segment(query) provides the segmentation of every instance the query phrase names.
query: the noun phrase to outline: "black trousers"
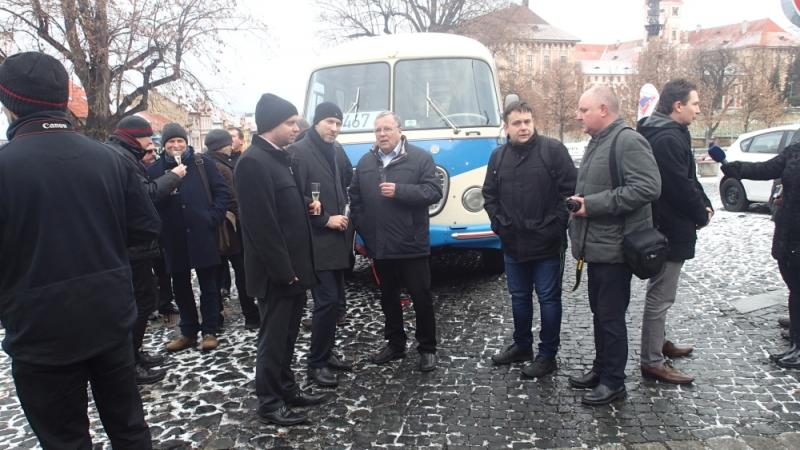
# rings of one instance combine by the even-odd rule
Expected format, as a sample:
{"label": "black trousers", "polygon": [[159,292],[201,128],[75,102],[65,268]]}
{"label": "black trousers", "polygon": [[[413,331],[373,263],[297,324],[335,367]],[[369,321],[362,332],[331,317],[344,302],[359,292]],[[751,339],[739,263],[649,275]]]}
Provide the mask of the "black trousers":
{"label": "black trousers", "polygon": [[261,325],[258,337],[256,368],[256,392],[260,412],[270,412],[279,408],[285,403],[284,399],[293,396],[299,388],[296,383],[291,366],[294,355],[294,351],[304,307],[306,302],[306,292],[292,295],[269,295],[264,299],[259,299],[258,306],[261,316]]}
{"label": "black trousers", "polygon": [[344,271],[340,270],[318,271],[317,276],[320,282],[316,287],[312,288],[312,295],[314,299],[314,305],[312,325],[312,334],[308,359],[308,366],[315,368],[325,367],[335,344],[336,323],[339,316],[344,294]]}
{"label": "black trousers", "polygon": [[233,267],[235,278],[235,283],[237,290],[239,303],[246,323],[257,323],[259,320],[259,312],[254,299],[247,294],[246,287],[246,278],[243,253],[226,256],[221,256],[222,262],[219,267],[218,283],[221,288],[225,287],[224,282],[225,277],[227,276],[227,289],[230,290],[230,269],[228,263]]}
{"label": "black trousers", "polygon": [[594,368],[600,376],[600,382],[612,388],[617,388],[623,385],[628,354],[628,343],[625,316],[630,299],[630,287],[632,272],[625,264],[588,263],[588,293],[591,310],[593,314],[595,347],[596,353]]}
{"label": "black trousers", "polygon": [[90,383],[98,413],[114,450],[152,450],[151,434],[145,420],[140,396],[136,384],[131,339],[129,335],[112,348],[87,360],[64,366],[48,366],[12,360],[12,372],[18,397],[27,419],[44,450],[55,449],[92,449],[92,444],[89,431],[87,383]]}
{"label": "black trousers", "polygon": [[789,290],[789,302],[788,302],[790,321],[790,333],[793,344],[800,346],[800,255],[793,258],[778,261],[779,269],[783,279]]}
{"label": "black trousers", "polygon": [[192,338],[197,336],[198,330],[203,335],[218,335],[221,316],[220,311],[220,292],[217,282],[217,266],[194,269],[196,274],[201,293],[200,298],[200,311],[202,318],[202,323],[198,314],[191,279],[191,271],[181,272],[173,272],[172,277],[176,301],[181,319],[179,325],[182,335]]}
{"label": "black trousers", "polygon": [[380,280],[381,300],[381,306],[385,316],[385,337],[391,347],[397,350],[405,350],[407,338],[404,328],[402,307],[400,303],[401,288],[405,287],[410,295],[416,315],[416,332],[415,336],[418,344],[417,348],[420,353],[436,353],[436,331],[435,318],[431,293],[431,281],[429,256],[419,258],[375,260],[375,267]]}
{"label": "black trousers", "polygon": [[156,275],[158,282],[158,294],[159,298],[158,305],[160,312],[161,308],[165,307],[174,299],[171,276],[167,273],[163,256],[160,256],[153,261],[153,270]]}
{"label": "black trousers", "polygon": [[156,309],[158,303],[156,281],[153,271],[153,262],[149,259],[142,260],[131,260],[132,278],[135,299],[137,307],[137,318],[132,331],[133,348],[135,357],[138,359],[138,353],[141,348],[147,325],[150,314]]}

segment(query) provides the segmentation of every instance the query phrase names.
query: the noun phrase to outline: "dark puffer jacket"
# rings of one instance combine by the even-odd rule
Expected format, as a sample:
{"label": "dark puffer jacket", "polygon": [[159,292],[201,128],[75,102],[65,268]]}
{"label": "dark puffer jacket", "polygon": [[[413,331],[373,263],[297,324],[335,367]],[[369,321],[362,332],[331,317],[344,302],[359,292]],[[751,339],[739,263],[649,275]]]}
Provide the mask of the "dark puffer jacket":
{"label": "dark puffer jacket", "polygon": [[781,178],[783,186],[782,202],[775,215],[775,229],[772,247],[772,256],[779,261],[788,261],[791,256],[794,261],[800,261],[800,142],[785,148],[778,156],[767,161],[758,163],[749,163],[738,161],[721,166],[726,175],[739,179],[766,180]]}
{"label": "dark puffer jacket", "polygon": [[668,238],[669,244],[668,260],[681,261],[694,258],[697,235],[697,229],[708,224],[708,214],[706,208],[711,208],[711,204],[696,177],[696,168],[691,147],[691,137],[687,128],[662,113],[654,112],[651,116],[640,121],[637,129],[650,143],[662,180],[661,197],[653,203],[653,215],[654,225]]}

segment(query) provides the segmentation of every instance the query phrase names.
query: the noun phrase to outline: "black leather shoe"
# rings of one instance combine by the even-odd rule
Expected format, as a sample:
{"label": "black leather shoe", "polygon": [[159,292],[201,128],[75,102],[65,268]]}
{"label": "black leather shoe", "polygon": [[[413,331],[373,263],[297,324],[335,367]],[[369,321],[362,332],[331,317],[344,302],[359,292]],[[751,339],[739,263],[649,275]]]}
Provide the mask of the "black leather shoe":
{"label": "black leather shoe", "polygon": [[338,386],[338,381],[336,375],[332,373],[328,367],[321,367],[315,368],[309,367],[307,372],[309,380],[315,383],[320,386],[329,387],[334,387]]}
{"label": "black leather shoe", "polygon": [[286,399],[285,400],[288,405],[301,407],[314,405],[323,403],[329,399],[328,394],[316,394],[308,393],[298,389],[294,396]]}
{"label": "black leather shoe", "polygon": [[150,369],[146,368],[140,364],[135,364],[135,370],[136,384],[141,385],[151,384],[155,383],[164,379],[166,375],[166,371],[162,370]]}
{"label": "black leather shoe", "polygon": [[335,354],[336,353],[331,352],[331,355],[327,361],[328,368],[333,370],[348,371],[353,371],[353,366],[352,362],[344,360]]}
{"label": "black leather shoe", "polygon": [[793,352],[797,351],[798,347],[794,344],[792,344],[790,348],[788,350],[778,353],[769,355],[769,359],[774,362],[779,360],[783,358]]}
{"label": "black leather shoe", "polygon": [[278,409],[274,411],[264,413],[260,411],[257,415],[259,420],[263,423],[280,425],[281,426],[291,426],[300,424],[308,421],[305,415],[290,410],[285,404]]}
{"label": "black leather shoe", "polygon": [[787,316],[783,316],[778,319],[778,323],[780,327],[785,328],[789,328],[791,323],[790,320],[791,319]]}
{"label": "black leather shoe", "polygon": [[492,356],[491,359],[495,365],[503,365],[510,364],[514,362],[522,362],[531,361],[533,358],[533,353],[531,349],[522,349],[515,344],[511,344],[503,351]]}
{"label": "black leather shoe", "polygon": [[534,378],[538,378],[554,372],[557,368],[557,364],[555,358],[547,358],[540,355],[531,363],[525,365],[521,371],[524,376]]}
{"label": "black leather shoe", "polygon": [[594,388],[598,386],[600,377],[599,378],[599,374],[592,369],[588,372],[582,375],[577,377],[571,376],[568,379],[571,386],[575,388]]}
{"label": "black leather shoe", "polygon": [[796,349],[795,351],[789,353],[783,357],[777,360],[776,363],[779,367],[793,369],[800,369],[800,349]]}
{"label": "black leather shoe", "polygon": [[419,370],[422,372],[428,372],[432,371],[436,368],[436,364],[438,360],[438,356],[434,353],[420,353],[419,366]]}
{"label": "black leather shoe", "polygon": [[164,363],[165,359],[163,355],[153,354],[149,354],[143,351],[139,351],[137,356],[137,360],[138,364],[145,368],[150,368],[162,365]]}
{"label": "black leather shoe", "polygon": [[400,359],[404,358],[406,354],[404,350],[397,350],[393,348],[389,345],[387,345],[377,353],[372,355],[370,358],[371,362],[379,365],[384,364],[396,359]]}
{"label": "black leather shoe", "polygon": [[626,387],[623,385],[615,389],[610,388],[603,384],[598,384],[592,391],[585,394],[581,400],[583,404],[593,406],[606,405],[616,400],[624,398],[626,395]]}

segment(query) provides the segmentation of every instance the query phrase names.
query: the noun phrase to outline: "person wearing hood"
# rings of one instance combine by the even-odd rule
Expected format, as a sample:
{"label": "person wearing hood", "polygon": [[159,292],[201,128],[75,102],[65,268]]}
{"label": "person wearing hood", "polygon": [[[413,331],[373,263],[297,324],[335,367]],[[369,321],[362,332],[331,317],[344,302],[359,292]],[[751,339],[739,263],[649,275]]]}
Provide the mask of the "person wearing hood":
{"label": "person wearing hood", "polygon": [[66,115],[69,98],[69,76],[60,61],[41,52],[25,52],[9,56],[0,66],[0,102],[11,123],[7,133],[10,142],[0,150],[0,319],[6,328],[2,346],[11,358],[10,370],[22,410],[43,449],[93,449],[89,425],[87,388],[90,384],[94,404],[113,449],[144,450],[153,448],[137,385],[131,333],[137,314],[127,248],[148,244],[159,236],[160,220],[136,170],[103,144],[78,133]]}
{"label": "person wearing hood", "polygon": [[666,338],[665,327],[667,313],[675,301],[680,274],[685,261],[694,258],[698,230],[709,223],[713,214],[711,204],[696,176],[696,168],[688,127],[700,112],[697,89],[694,84],[684,79],[676,79],[664,84],[659,101],[653,114],[640,120],[637,129],[649,142],[658,167],[662,183],[660,198],[653,203],[653,225],[668,238],[669,246],[667,261],[660,273],[648,280],[642,327],[640,359],[642,376],[674,384],[689,384],[695,379],[673,367],[664,357],[674,358],[690,355],[693,347],[677,345]]}
{"label": "person wearing hood", "polygon": [[341,307],[345,302],[344,273],[350,266],[350,255],[352,251],[353,239],[352,227],[346,214],[349,201],[347,189],[352,178],[352,167],[342,148],[336,141],[342,124],[343,114],[338,106],[329,102],[322,102],[315,108],[313,126],[307,129],[304,138],[291,145],[288,149],[296,164],[296,177],[307,202],[312,202],[312,183],[319,183],[319,197],[322,207],[321,214],[310,216],[313,238],[315,266],[320,283],[312,289],[314,303],[311,344],[308,359],[308,378],[320,386],[336,386],[338,382],[336,376],[331,370],[352,370],[352,364],[342,359],[334,353],[336,327]]}
{"label": "person wearing hood", "polygon": [[[514,327],[513,343],[492,358],[493,364],[502,365],[529,361],[522,371],[525,376],[539,378],[556,370],[556,356],[558,351],[562,311],[561,294],[564,252],[567,246],[566,231],[569,215],[564,199],[574,195],[577,171],[566,147],[560,141],[537,134],[535,127],[532,107],[524,102],[512,102],[504,111],[504,131],[508,137],[508,143],[495,149],[490,157],[483,186],[484,207],[490,219],[492,229],[500,238],[504,255],[508,289],[511,296]],[[533,360],[533,314],[532,293],[535,288],[541,312],[539,354]]]}
{"label": "person wearing hood", "polygon": [[386,111],[377,115],[375,122],[376,145],[359,160],[350,189],[352,220],[357,231],[363,239],[368,256],[373,259],[381,291],[381,306],[384,313],[386,345],[370,358],[373,363],[381,365],[405,357],[407,336],[404,328],[403,313],[400,301],[401,288],[405,286],[411,296],[416,316],[416,337],[419,356],[419,371],[434,371],[437,362],[435,317],[431,292],[429,221],[429,206],[441,200],[443,193],[432,157],[429,152],[408,143],[402,132],[401,121],[395,113]]}
{"label": "person wearing hood", "polygon": [[[169,123],[162,128],[162,140],[165,148],[163,157],[147,168],[148,173],[154,178],[171,171],[180,164],[186,164],[187,171],[179,186],[171,194],[155,203],[163,222],[163,227],[160,242],[164,250],[166,270],[171,275],[175,299],[179,310],[181,335],[167,343],[166,350],[172,352],[196,346],[198,332],[202,334],[201,350],[212,350],[218,347],[217,335],[220,323],[220,293],[217,282],[218,267],[220,262],[217,240],[217,227],[224,221],[230,196],[229,189],[213,161],[206,155],[199,154],[189,145],[186,130],[177,123]],[[191,281],[191,269],[195,270],[200,288],[200,304],[202,324],[199,319]]]}
{"label": "person wearing hood", "polygon": [[[158,301],[152,261],[161,256],[157,238],[150,242],[128,247],[128,255],[131,266],[135,300],[137,305],[137,319],[133,329],[133,341],[136,364],[136,378],[138,384],[149,384],[162,380],[167,371],[153,369],[163,363],[163,357],[146,353],[141,348],[149,316],[156,309]],[[140,116],[132,115],[124,118],[119,122],[108,140],[107,145],[119,155],[137,175],[152,201],[157,201],[164,198],[177,187],[185,173],[187,168],[183,165],[178,166],[154,180],[148,175],[142,159],[147,155],[155,153],[155,146],[152,140],[153,131],[149,122]]]}
{"label": "person wearing hood", "polygon": [[235,165],[235,161],[232,157],[233,134],[221,129],[209,131],[203,142],[208,150],[207,154],[215,163],[217,168],[227,184],[231,194],[229,203],[227,207],[226,218],[230,241],[227,249],[221,250],[220,254],[222,261],[219,268],[218,277],[218,282],[221,287],[227,275],[228,283],[230,283],[230,272],[228,262],[233,266],[238,297],[247,330],[258,330],[260,326],[260,320],[257,307],[253,298],[247,294],[243,254],[241,242],[241,229],[239,223],[238,203],[235,195],[233,172]]}

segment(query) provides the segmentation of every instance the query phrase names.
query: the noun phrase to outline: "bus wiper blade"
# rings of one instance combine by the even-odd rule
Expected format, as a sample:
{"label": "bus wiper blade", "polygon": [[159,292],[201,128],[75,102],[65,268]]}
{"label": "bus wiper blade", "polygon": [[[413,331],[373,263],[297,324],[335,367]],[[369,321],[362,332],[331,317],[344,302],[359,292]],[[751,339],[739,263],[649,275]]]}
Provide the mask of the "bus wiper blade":
{"label": "bus wiper blade", "polygon": [[357,113],[358,111],[360,99],[360,86],[356,91],[356,95],[353,104],[349,107],[345,113],[346,114],[348,114],[352,112]]}
{"label": "bus wiper blade", "polygon": [[426,95],[426,101],[434,110],[447,125],[452,128],[454,134],[459,134],[461,130],[445,115],[430,97],[429,95]]}

